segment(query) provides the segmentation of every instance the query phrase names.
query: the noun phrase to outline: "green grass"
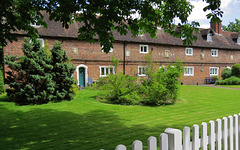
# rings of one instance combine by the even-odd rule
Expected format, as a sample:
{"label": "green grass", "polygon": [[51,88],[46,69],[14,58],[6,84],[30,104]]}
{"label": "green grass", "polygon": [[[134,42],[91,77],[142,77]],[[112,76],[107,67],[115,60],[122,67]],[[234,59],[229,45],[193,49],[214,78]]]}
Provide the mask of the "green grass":
{"label": "green grass", "polygon": [[8,102],[8,98],[4,95],[0,96],[0,150],[7,150],[17,149],[26,150],[39,149],[96,150],[102,149],[109,150],[113,150],[119,144],[127,145],[129,150],[133,141],[138,139],[142,141],[146,148],[148,136],[154,136],[158,137],[167,127],[171,127],[178,128],[182,130],[184,126],[191,126],[194,124],[200,124],[205,121],[215,120],[222,117],[239,113],[240,99],[240,90],[234,90],[209,87],[191,86],[181,86],[178,102],[174,105],[163,106],[159,107],[137,106],[130,106],[112,105],[98,102],[93,98],[103,92],[87,89],[83,90],[71,101],[66,101],[59,103],[51,103],[42,105],[24,106],[18,106],[11,102]]}
{"label": "green grass", "polygon": [[223,87],[236,88],[240,88],[240,85],[217,85]]}

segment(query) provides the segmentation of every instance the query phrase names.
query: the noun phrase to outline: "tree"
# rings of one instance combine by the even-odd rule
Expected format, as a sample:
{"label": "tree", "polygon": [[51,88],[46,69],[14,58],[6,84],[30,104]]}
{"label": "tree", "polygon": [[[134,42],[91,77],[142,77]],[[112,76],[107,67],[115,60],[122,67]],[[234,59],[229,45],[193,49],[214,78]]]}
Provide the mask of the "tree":
{"label": "tree", "polygon": [[73,98],[74,93],[72,89],[74,82],[72,75],[75,69],[73,65],[69,63],[69,59],[66,53],[62,48],[60,43],[56,42],[51,50],[42,47],[39,41],[33,39],[31,43],[29,38],[25,38],[22,50],[24,55],[19,57],[13,56],[6,56],[6,63],[11,70],[7,72],[8,75],[6,81],[10,88],[6,90],[9,97],[18,103],[23,104],[39,104],[46,103],[50,101],[60,101],[65,99],[69,100]]}
{"label": "tree", "polygon": [[236,63],[238,64],[234,64],[232,67],[232,76],[235,76],[240,78],[240,64]]}
{"label": "tree", "polygon": [[223,30],[225,31],[236,32],[240,32],[240,20],[236,19],[234,20],[237,22],[233,23],[235,22],[230,22],[229,25],[225,26],[223,24]]}
{"label": "tree", "polygon": [[62,46],[60,42],[55,42],[55,43],[52,49],[51,50],[51,59],[52,57],[51,65],[53,66],[52,73],[52,80],[53,80],[55,84],[55,88],[54,95],[56,96],[56,100],[59,101],[63,100],[65,99],[70,100],[73,98],[74,94],[71,89],[72,89],[72,85],[74,84],[74,79],[72,76],[75,70],[75,67],[70,62],[68,55],[67,55],[65,50],[62,49]]}
{"label": "tree", "polygon": [[8,96],[12,99],[18,103],[25,104],[34,103],[32,104],[39,103],[46,103],[52,100],[54,95],[53,96],[54,90],[54,82],[52,82],[52,78],[51,71],[54,68],[50,64],[51,60],[46,54],[44,48],[41,48],[39,41],[32,41],[31,43],[29,38],[26,38],[24,41],[22,50],[24,55],[17,58],[16,56],[6,56],[6,64],[11,70],[7,72],[7,77],[6,82],[10,88],[6,90]]}

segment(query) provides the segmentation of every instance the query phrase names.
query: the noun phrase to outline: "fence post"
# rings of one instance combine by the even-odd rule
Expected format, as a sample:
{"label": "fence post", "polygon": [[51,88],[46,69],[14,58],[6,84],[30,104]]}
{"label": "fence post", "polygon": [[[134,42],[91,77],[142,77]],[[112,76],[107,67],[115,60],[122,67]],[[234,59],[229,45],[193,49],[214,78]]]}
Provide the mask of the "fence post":
{"label": "fence post", "polygon": [[238,125],[238,115],[234,114],[234,146],[235,144],[234,149],[237,150],[239,149],[238,140],[239,136],[238,135],[238,128],[239,130]]}
{"label": "fence post", "polygon": [[222,129],[221,124],[221,119],[217,119],[216,122],[216,144],[217,150],[222,150],[222,130],[221,127]]}
{"label": "fence post", "polygon": [[169,150],[182,150],[182,131],[178,129],[168,128],[165,130],[165,132],[168,136],[168,138]]}
{"label": "fence post", "polygon": [[227,146],[228,142],[228,126],[227,128],[228,121],[226,117],[223,117],[223,134],[222,132],[223,138],[223,150],[228,150],[228,144]]}
{"label": "fence post", "polygon": [[186,126],[185,126],[183,130],[183,150],[190,150],[190,128]]}
{"label": "fence post", "polygon": [[157,150],[157,141],[156,137],[152,136],[151,135],[148,139],[148,150]]}
{"label": "fence post", "polygon": [[135,140],[132,145],[132,150],[142,150],[142,142],[138,140]]}
{"label": "fence post", "polygon": [[202,150],[207,150],[207,140],[208,142],[207,133],[207,123],[203,122],[201,125],[201,146]]}
{"label": "fence post", "polygon": [[123,145],[118,145],[115,150],[126,150],[126,147]]}
{"label": "fence post", "polygon": [[209,120],[209,142],[210,150],[215,150],[215,122],[211,120],[210,122]]}
{"label": "fence post", "polygon": [[193,124],[193,132],[192,137],[193,135],[192,139],[193,137],[192,146],[192,150],[199,150],[200,145],[199,136],[199,126],[195,124],[194,126]]}
{"label": "fence post", "polygon": [[159,138],[159,142],[160,150],[168,150],[168,135],[166,133],[162,133]]}
{"label": "fence post", "polygon": [[229,135],[228,133],[229,137],[229,150],[233,150],[233,117],[231,116],[228,117],[228,123],[229,121],[228,125],[229,123]]}

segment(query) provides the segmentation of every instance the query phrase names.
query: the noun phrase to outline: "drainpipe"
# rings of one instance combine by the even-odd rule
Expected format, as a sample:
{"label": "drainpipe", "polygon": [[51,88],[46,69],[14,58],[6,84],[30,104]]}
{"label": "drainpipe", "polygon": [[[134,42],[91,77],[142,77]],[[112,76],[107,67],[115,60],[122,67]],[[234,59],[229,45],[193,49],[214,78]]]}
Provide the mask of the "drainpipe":
{"label": "drainpipe", "polygon": [[126,56],[125,58],[126,51],[125,53],[126,49],[125,51],[126,46],[126,42],[124,40],[123,47],[123,74],[125,74],[125,67],[126,59],[125,61]]}

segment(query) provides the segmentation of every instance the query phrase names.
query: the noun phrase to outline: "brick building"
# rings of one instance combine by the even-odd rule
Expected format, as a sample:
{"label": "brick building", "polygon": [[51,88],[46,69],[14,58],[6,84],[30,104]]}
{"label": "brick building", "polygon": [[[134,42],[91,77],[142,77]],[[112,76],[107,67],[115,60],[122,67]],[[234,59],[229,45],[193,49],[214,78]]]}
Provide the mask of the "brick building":
{"label": "brick building", "polygon": [[[125,71],[126,74],[136,74],[140,77],[145,76],[144,72],[144,68],[146,64],[145,57],[147,53],[152,52],[153,60],[155,64],[159,67],[165,66],[169,64],[169,62],[175,62],[179,60],[183,62],[185,69],[182,80],[183,84],[205,84],[205,77],[219,76],[223,69],[227,67],[231,68],[233,64],[240,63],[240,33],[226,32],[221,30],[221,24],[211,25],[211,28],[207,29],[200,29],[200,33],[197,35],[198,39],[189,47],[183,46],[182,39],[174,37],[166,33],[160,28],[158,29],[157,38],[151,38],[146,34],[137,36],[136,38],[132,38],[130,33],[124,36],[122,36],[114,32],[115,41],[113,45],[115,47],[107,54],[102,51],[98,42],[91,44],[86,41],[80,41],[77,39],[78,35],[78,30],[79,24],[72,24],[69,29],[62,28],[61,23],[47,20],[48,25],[47,29],[37,26],[40,38],[42,40],[42,44],[48,43],[50,49],[53,45],[54,41],[58,40],[62,43],[63,47],[72,60],[72,63],[76,66],[76,70],[74,76],[78,81],[78,85],[82,86],[86,86],[89,77],[96,81],[99,77],[103,77],[110,73],[114,72],[114,68],[111,68],[111,58],[112,56],[119,59],[119,71]],[[25,32],[20,31],[17,32],[18,38],[18,42],[9,43],[4,49],[4,54],[13,55],[22,55],[21,45],[26,34]]]}

